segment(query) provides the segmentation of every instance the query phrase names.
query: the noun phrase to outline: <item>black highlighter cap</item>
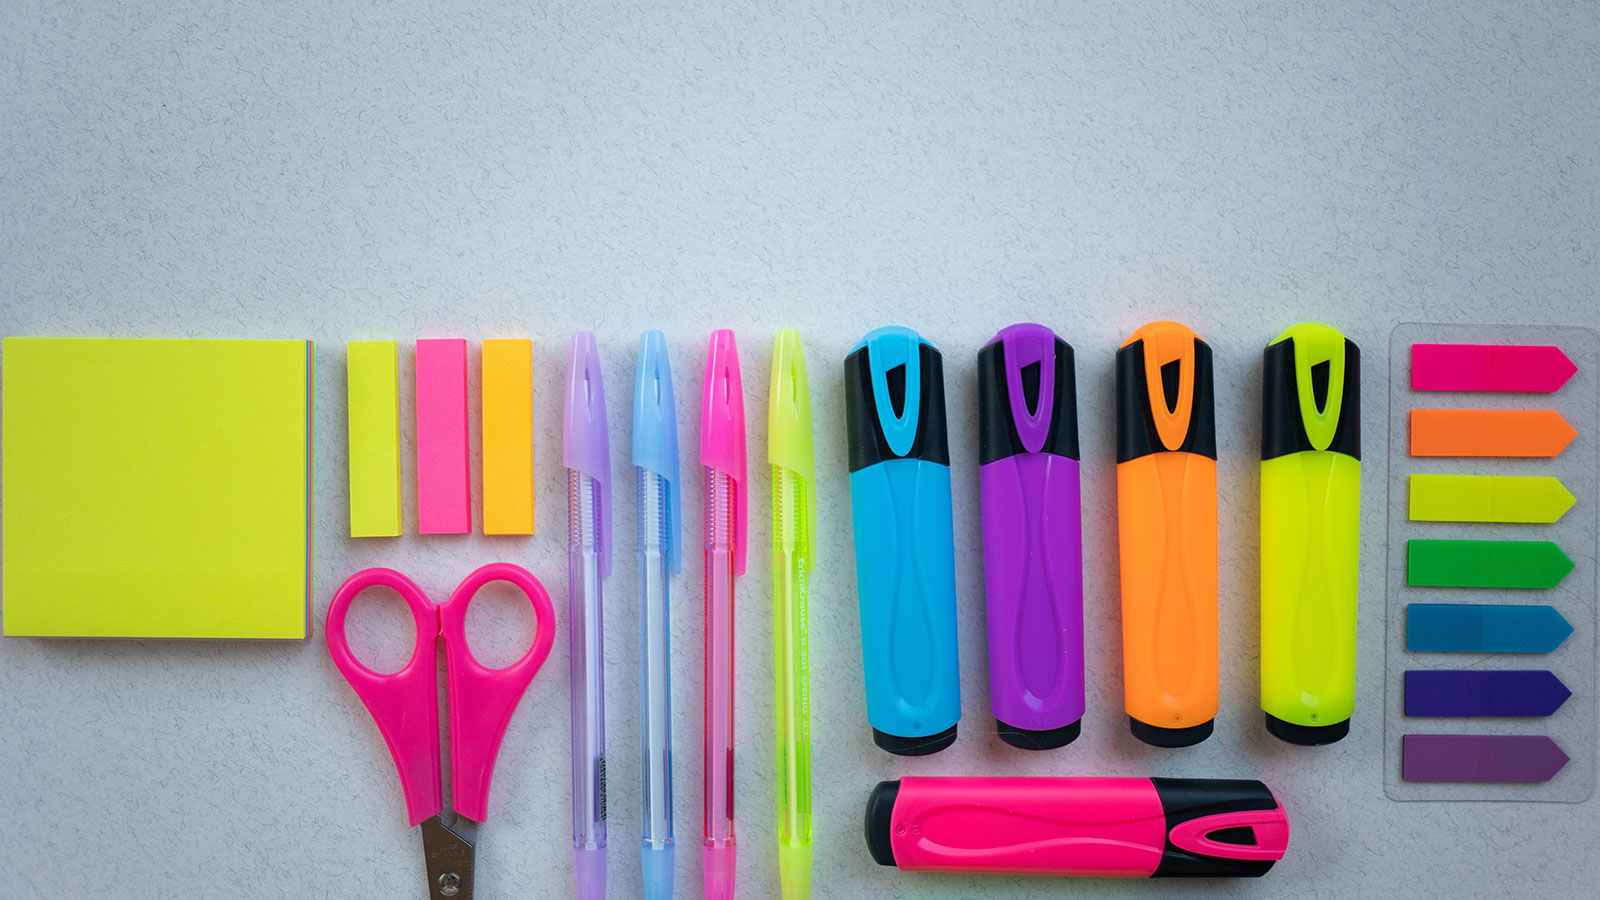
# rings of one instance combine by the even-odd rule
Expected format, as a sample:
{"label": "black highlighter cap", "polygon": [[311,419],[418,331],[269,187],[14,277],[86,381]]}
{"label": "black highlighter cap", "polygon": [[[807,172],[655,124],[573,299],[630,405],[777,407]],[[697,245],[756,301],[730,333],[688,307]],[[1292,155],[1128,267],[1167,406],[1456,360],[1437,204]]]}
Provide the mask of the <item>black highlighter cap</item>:
{"label": "black highlighter cap", "polygon": [[[870,333],[845,360],[846,419],[850,469],[851,473],[889,459],[914,458],[949,466],[942,354],[907,328],[881,328]],[[880,408],[874,387],[874,374],[880,370],[887,395],[883,409],[905,416],[910,427],[915,429],[913,439],[897,453],[879,413]],[[908,383],[908,365],[873,357],[873,344],[910,354],[914,342],[917,365],[915,391]],[[915,397],[915,409],[906,410],[905,403]]]}
{"label": "black highlighter cap", "polygon": [[1266,730],[1274,736],[1287,742],[1303,746],[1320,746],[1337,742],[1348,735],[1350,727],[1350,719],[1323,726],[1306,726],[1288,722],[1280,719],[1268,713],[1263,712]]}
{"label": "black highlighter cap", "polygon": [[1013,747],[1026,750],[1042,750],[1055,749],[1068,745],[1081,735],[1081,718],[1058,728],[1043,730],[1030,730],[1010,725],[996,718],[997,733],[1002,740]]}
{"label": "black highlighter cap", "polygon": [[1130,731],[1137,738],[1148,745],[1165,748],[1178,748],[1192,746],[1206,740],[1214,732],[1214,719],[1192,726],[1180,728],[1165,728],[1149,724],[1130,716]]}
{"label": "black highlighter cap", "polygon": [[931,755],[951,746],[957,738],[958,725],[953,725],[939,733],[923,736],[900,736],[887,733],[874,728],[873,733],[874,742],[880,748],[892,754],[903,756],[918,756]]}
{"label": "black highlighter cap", "polygon": [[[1259,781],[1247,780],[1151,778],[1164,809],[1168,836],[1160,863],[1151,877],[1259,877],[1271,869],[1274,860],[1245,860],[1212,856],[1181,848],[1171,841],[1173,829],[1187,821],[1234,812],[1274,810],[1279,806],[1269,789]],[[1223,829],[1209,833],[1208,838],[1217,842],[1247,846],[1259,844],[1260,838],[1250,826]]]}
{"label": "black highlighter cap", "polygon": [[[1165,447],[1159,437],[1150,404],[1153,396],[1146,374],[1144,340],[1134,340],[1118,349],[1116,359],[1117,462],[1123,462],[1166,450],[1190,452],[1215,459],[1217,455],[1215,428],[1212,354],[1208,344],[1196,336],[1194,343],[1194,385],[1188,417],[1188,428],[1180,447]],[[1162,382],[1154,396],[1164,397],[1170,410],[1178,403],[1180,364],[1175,361],[1161,367]]]}
{"label": "black highlighter cap", "polygon": [[864,826],[867,846],[874,860],[881,866],[896,866],[892,843],[892,814],[900,786],[900,781],[884,781],[877,784],[870,794],[866,806]]}
{"label": "black highlighter cap", "polygon": [[1307,432],[1297,389],[1296,340],[1293,336],[1282,338],[1265,348],[1263,360],[1263,378],[1262,459],[1266,460],[1302,451],[1325,449],[1360,459],[1360,352],[1358,346],[1347,339],[1343,339],[1342,386],[1339,398],[1329,397],[1331,362],[1324,360],[1309,367],[1311,397],[1319,412],[1326,410],[1330,400],[1338,403],[1337,425],[1327,448],[1318,448]]}
{"label": "black highlighter cap", "polygon": [[[1047,379],[1052,389],[1047,433],[1038,451],[1075,459],[1080,459],[1075,379],[1074,348],[1041,326],[1019,325],[1005,329],[978,353],[980,465],[1029,451],[1017,428],[1017,416],[1037,413],[1044,394],[1042,387]],[[1053,365],[1046,367],[1042,360],[1022,364],[1017,374],[1023,396],[1013,398],[1009,384],[1007,344],[1046,336],[1053,341]]]}

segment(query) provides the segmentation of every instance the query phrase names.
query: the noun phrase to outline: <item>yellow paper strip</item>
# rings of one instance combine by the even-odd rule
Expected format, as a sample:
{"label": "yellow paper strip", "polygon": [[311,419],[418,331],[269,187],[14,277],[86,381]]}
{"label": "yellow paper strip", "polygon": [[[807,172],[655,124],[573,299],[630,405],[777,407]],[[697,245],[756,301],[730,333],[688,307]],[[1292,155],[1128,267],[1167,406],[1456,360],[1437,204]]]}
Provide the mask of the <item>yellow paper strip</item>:
{"label": "yellow paper strip", "polygon": [[394,341],[351,341],[347,345],[350,530],[352,537],[398,536],[402,533],[398,390],[398,344]]}
{"label": "yellow paper strip", "polygon": [[1413,474],[1410,478],[1409,518],[1414,521],[1523,523],[1554,523],[1575,503],[1575,498],[1557,478],[1542,476],[1496,476]]}
{"label": "yellow paper strip", "polygon": [[532,368],[532,341],[525,339],[485,339],[482,345],[482,413],[484,534],[531,534],[535,531],[533,477]]}

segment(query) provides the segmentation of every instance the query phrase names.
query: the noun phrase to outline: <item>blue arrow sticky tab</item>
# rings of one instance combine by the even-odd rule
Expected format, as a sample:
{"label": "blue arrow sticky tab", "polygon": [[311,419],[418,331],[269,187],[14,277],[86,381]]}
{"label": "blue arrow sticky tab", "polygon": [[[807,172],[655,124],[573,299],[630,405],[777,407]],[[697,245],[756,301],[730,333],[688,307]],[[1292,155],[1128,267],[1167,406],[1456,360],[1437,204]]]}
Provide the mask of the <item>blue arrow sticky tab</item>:
{"label": "blue arrow sticky tab", "polygon": [[1571,691],[1551,672],[1544,670],[1412,670],[1405,673],[1405,715],[1413,717],[1542,717],[1553,715],[1571,695]]}
{"label": "blue arrow sticky tab", "polygon": [[1546,605],[1521,606],[1490,604],[1434,604],[1412,603],[1407,606],[1406,650],[1414,652],[1543,653],[1554,651],[1572,632],[1572,627],[1553,607]]}

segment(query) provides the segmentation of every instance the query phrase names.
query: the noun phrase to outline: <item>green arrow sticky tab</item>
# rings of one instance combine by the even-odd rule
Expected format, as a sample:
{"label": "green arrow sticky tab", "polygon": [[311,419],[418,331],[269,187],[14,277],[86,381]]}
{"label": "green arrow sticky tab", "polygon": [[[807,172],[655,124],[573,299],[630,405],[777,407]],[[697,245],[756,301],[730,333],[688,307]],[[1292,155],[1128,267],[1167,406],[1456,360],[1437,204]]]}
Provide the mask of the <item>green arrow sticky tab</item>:
{"label": "green arrow sticky tab", "polygon": [[1408,584],[1412,586],[1514,588],[1538,589],[1555,587],[1574,567],[1574,563],[1555,543],[1543,541],[1414,540],[1408,542]]}
{"label": "green arrow sticky tab", "polygon": [[1557,478],[1541,476],[1497,476],[1414,474],[1410,476],[1410,520],[1417,521],[1523,523],[1554,523],[1575,503],[1575,498]]}

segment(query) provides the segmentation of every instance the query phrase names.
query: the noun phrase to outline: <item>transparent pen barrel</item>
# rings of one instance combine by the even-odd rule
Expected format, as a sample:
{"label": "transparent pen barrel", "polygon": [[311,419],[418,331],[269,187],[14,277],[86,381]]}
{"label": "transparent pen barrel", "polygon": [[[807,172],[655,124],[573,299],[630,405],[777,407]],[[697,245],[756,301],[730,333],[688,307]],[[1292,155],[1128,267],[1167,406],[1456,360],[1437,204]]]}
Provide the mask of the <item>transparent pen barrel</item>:
{"label": "transparent pen barrel", "polygon": [[723,847],[733,845],[734,787],[733,737],[734,733],[733,674],[734,633],[733,588],[734,572],[735,484],[728,475],[714,469],[706,469],[705,600],[705,747],[704,846]]}
{"label": "transparent pen barrel", "polygon": [[606,774],[603,697],[604,689],[602,598],[598,543],[599,485],[592,477],[569,469],[569,628],[573,809],[573,834],[575,848],[602,848],[606,842]]}
{"label": "transparent pen barrel", "polygon": [[779,846],[811,844],[811,770],[809,724],[809,668],[806,570],[810,562],[805,480],[782,466],[773,466],[774,568],[777,776],[779,792]]}
{"label": "transparent pen barrel", "polygon": [[641,729],[643,801],[642,844],[656,849],[672,843],[670,691],[669,656],[669,595],[667,562],[668,482],[654,471],[637,468],[639,575],[640,595]]}

